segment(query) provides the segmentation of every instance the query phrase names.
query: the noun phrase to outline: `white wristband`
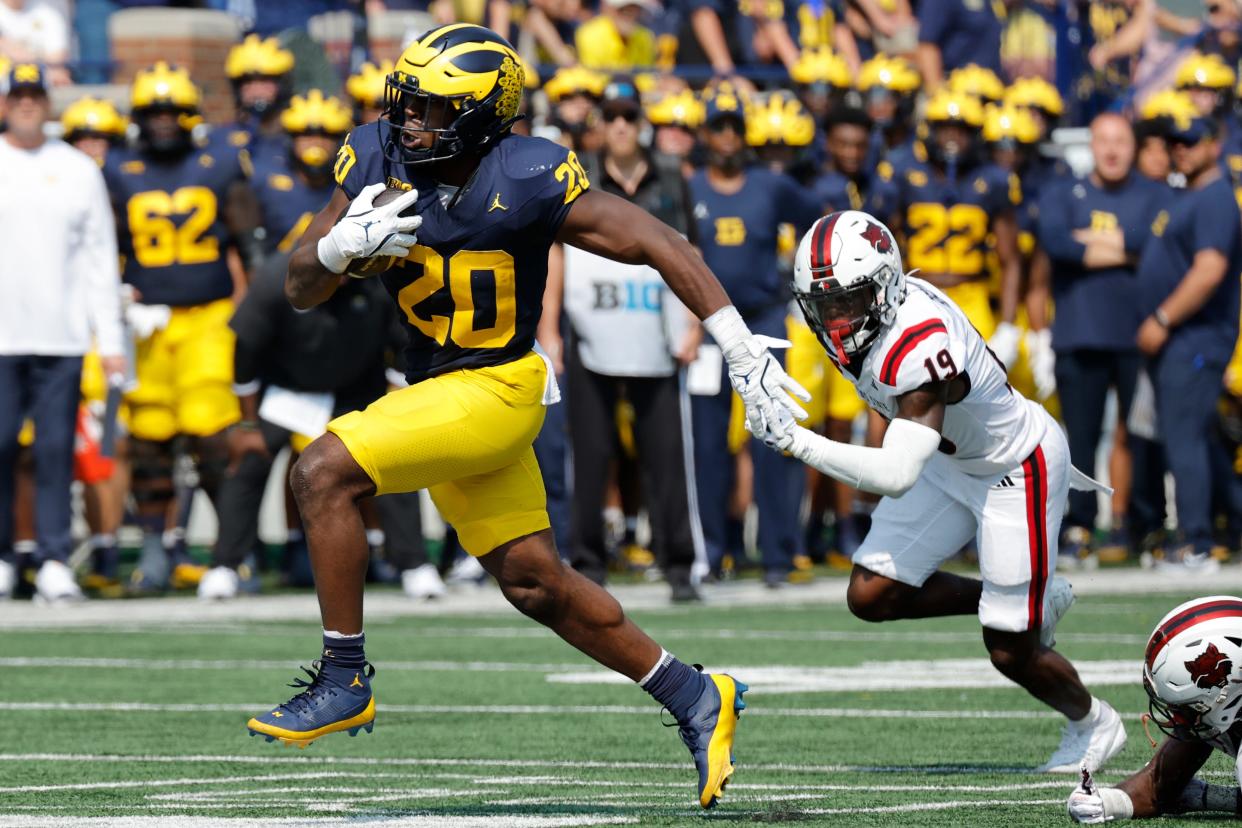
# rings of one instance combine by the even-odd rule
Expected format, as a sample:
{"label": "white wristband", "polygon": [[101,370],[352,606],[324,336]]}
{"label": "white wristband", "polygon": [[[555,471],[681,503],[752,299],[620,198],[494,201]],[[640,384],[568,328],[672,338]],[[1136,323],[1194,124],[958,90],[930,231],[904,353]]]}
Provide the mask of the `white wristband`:
{"label": "white wristband", "polygon": [[1118,788],[1108,787],[1100,787],[1099,792],[1104,808],[1105,821],[1126,820],[1133,818],[1133,805],[1132,801],[1126,792]]}
{"label": "white wristband", "polygon": [[727,305],[712,314],[702,321],[704,328],[726,355],[747,337],[751,336],[751,332],[733,305]]}
{"label": "white wristband", "polygon": [[317,246],[317,253],[320,263],[331,272],[338,274],[344,273],[351,259],[341,253],[333,234],[330,232],[320,239]]}

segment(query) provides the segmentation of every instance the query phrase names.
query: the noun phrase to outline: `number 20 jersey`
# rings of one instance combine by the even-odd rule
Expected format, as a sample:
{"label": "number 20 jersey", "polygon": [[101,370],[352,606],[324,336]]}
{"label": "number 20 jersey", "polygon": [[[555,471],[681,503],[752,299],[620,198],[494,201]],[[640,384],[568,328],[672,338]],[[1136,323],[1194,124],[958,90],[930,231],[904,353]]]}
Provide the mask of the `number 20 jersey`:
{"label": "number 20 jersey", "polygon": [[405,350],[407,380],[412,383],[452,370],[499,365],[522,357],[532,349],[541,312],[550,247],[573,202],[590,186],[585,173],[573,152],[544,139],[508,134],[483,156],[473,177],[454,204],[420,168],[391,162],[384,157],[379,126],[373,122],[354,129],[338,153],[335,170],[338,185],[352,201],[364,187],[378,183],[419,190],[415,209],[423,221],[417,232],[418,244],[380,278],[401,310],[409,341]]}
{"label": "number 20 jersey", "polygon": [[879,336],[867,352],[856,377],[847,367],[841,371],[868,404],[888,420],[896,416],[899,397],[928,383],[962,377],[966,390],[961,399],[946,406],[940,449],[969,474],[979,476],[1007,473],[1023,462],[1042,441],[1049,421],[1041,408],[1008,386],[1004,368],[959,308],[936,288],[921,279],[906,277],[907,295],[897,312],[895,322]]}
{"label": "number 20 jersey", "polygon": [[245,163],[235,148],[216,142],[169,160],[158,160],[133,151],[117,150],[110,151],[103,171],[116,216],[120,252],[124,257],[123,281],[134,286],[141,294],[143,303],[184,307],[200,305],[231,296],[234,288],[225,253],[232,237],[223,217],[229,189],[235,182],[246,180]]}

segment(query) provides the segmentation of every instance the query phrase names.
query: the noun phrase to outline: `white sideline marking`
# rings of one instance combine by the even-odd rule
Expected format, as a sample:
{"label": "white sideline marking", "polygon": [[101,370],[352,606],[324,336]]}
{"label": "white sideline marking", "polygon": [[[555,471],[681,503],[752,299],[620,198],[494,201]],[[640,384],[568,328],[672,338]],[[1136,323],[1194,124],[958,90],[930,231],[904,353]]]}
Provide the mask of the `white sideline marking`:
{"label": "white sideline marking", "polygon": [[837,815],[894,813],[951,810],[965,808],[1047,805],[1065,805],[1065,799],[1024,800],[987,799],[989,800],[962,800],[938,802],[908,803],[899,805],[849,808],[811,809],[797,811],[801,815]]}
{"label": "white sideline marking", "polygon": [[[747,709],[747,716],[771,716],[817,718],[864,717],[887,719],[951,720],[968,719],[1014,720],[1057,719],[1063,718],[1051,711],[957,710],[919,710],[852,708],[773,708],[758,707]],[[657,709],[652,706],[594,705],[501,705],[481,706],[459,705],[395,705],[381,704],[376,707],[379,712],[396,714],[437,715],[467,714],[472,715],[620,715],[653,716]],[[269,708],[271,704],[205,704],[126,702],[0,702],[0,712],[57,711],[61,712],[174,713],[257,712]]]}
{"label": "white sideline marking", "polygon": [[[46,657],[45,657],[0,657],[0,667],[21,668],[81,668],[152,669],[157,670],[218,669],[226,670],[241,669],[296,669],[301,662],[294,660],[214,660],[180,659]],[[384,661],[383,670],[405,671],[536,672],[546,673],[584,670],[584,662],[573,663],[533,663],[490,661],[458,661],[431,660],[427,661]]]}
{"label": "white sideline marking", "polygon": [[[753,692],[765,694],[866,691],[875,692],[903,690],[961,688],[1013,688],[1012,682],[997,671],[988,659],[933,659],[914,660],[869,661],[858,665],[827,667],[792,666],[712,667],[712,672],[728,672],[743,678]],[[1126,660],[1080,660],[1073,662],[1086,686],[1133,685],[1141,672],[1141,662]],[[548,682],[582,685],[625,684],[630,681],[616,673],[599,670],[548,674]]]}
{"label": "white sideline marking", "polygon": [[[472,816],[433,815],[390,817],[377,816],[364,818],[367,823],[396,828],[561,828],[565,826],[627,824],[638,822],[637,818],[610,815],[538,816],[524,816],[505,814],[485,814]],[[0,828],[167,828],[169,816],[37,817],[26,814],[0,814]],[[274,825],[296,826],[313,825],[358,825],[359,817],[227,818],[185,815],[177,817],[177,825],[189,828],[269,828]]]}

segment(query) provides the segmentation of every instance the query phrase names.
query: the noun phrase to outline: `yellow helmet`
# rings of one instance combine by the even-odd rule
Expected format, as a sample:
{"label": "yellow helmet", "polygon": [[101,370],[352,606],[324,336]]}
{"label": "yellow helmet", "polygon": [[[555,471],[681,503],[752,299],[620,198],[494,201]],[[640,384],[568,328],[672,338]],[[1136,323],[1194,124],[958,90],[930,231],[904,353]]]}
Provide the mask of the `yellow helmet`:
{"label": "yellow helmet", "polygon": [[876,88],[885,89],[898,94],[910,94],[915,92],[921,87],[921,77],[917,70],[906,60],[900,57],[878,54],[862,63],[857,81],[858,88],[864,93]]}
{"label": "yellow helmet", "polygon": [[197,112],[201,102],[200,91],[190,78],[188,72],[182,67],[173,68],[163,61],[159,61],[151,68],[138,71],[133,80],[130,91],[130,108],[132,112],[154,107],[170,107],[188,111]]}
{"label": "yellow helmet", "polygon": [[[436,27],[417,38],[402,52],[386,82],[384,123],[389,127],[384,151],[389,160],[407,164],[428,162],[472,152],[481,153],[507,132],[518,119],[525,82],[522,61],[510,43],[495,32],[478,25],[457,23]],[[420,131],[433,133],[433,146],[411,148],[392,133],[403,129],[407,111],[421,107],[424,126],[433,107],[443,107],[443,125],[437,128],[420,127]]]}
{"label": "yellow helmet", "polygon": [[383,61],[378,66],[369,62],[364,63],[357,72],[348,78],[345,86],[346,92],[358,107],[379,107],[383,105],[387,75],[393,71],[394,65],[391,61]]}
{"label": "yellow helmet", "polygon": [[1038,143],[1041,137],[1040,128],[1028,110],[1008,105],[1001,106],[991,105],[986,108],[982,134],[984,140],[989,143],[997,143],[1008,141],[1029,145]]}
{"label": "yellow helmet", "polygon": [[928,124],[954,122],[960,122],[972,127],[982,127],[985,119],[983,105],[976,97],[942,87],[928,100],[924,117]]}
{"label": "yellow helmet", "polygon": [[845,89],[851,87],[851,73],[844,59],[826,47],[803,49],[798,59],[790,70],[790,77],[796,84],[807,85],[821,83],[840,89]]}
{"label": "yellow helmet", "polygon": [[691,91],[687,89],[674,94],[666,95],[649,105],[646,110],[647,120],[655,126],[676,126],[693,130],[702,124],[705,114],[704,103]]}
{"label": "yellow helmet", "polygon": [[1026,107],[1040,110],[1048,116],[1054,118],[1060,117],[1064,111],[1064,104],[1061,96],[1055,86],[1042,78],[1030,77],[1017,79],[1006,91],[1003,101],[1005,106]]}
{"label": "yellow helmet", "polygon": [[278,40],[274,37],[263,39],[256,34],[250,34],[242,42],[232,47],[228,54],[225,67],[228,78],[235,82],[245,77],[252,76],[281,77],[291,72],[294,66],[294,58],[293,53],[281,47]]}
{"label": "yellow helmet", "polygon": [[64,140],[70,142],[85,135],[98,135],[118,140],[125,136],[128,123],[111,102],[87,96],[76,101],[66,108],[61,118]]}
{"label": "yellow helmet", "polygon": [[353,126],[352,115],[348,108],[336,97],[326,97],[321,90],[312,89],[304,96],[297,95],[293,96],[288,106],[281,115],[281,125],[289,135],[320,134],[332,136],[344,136]]}
{"label": "yellow helmet", "polygon": [[745,141],[752,147],[774,146],[804,147],[812,143],[815,133],[815,121],[796,96],[787,91],[778,91],[755,100],[747,111]]}
{"label": "yellow helmet", "polygon": [[1204,88],[1218,91],[1232,91],[1236,81],[1236,73],[1218,55],[1193,52],[1180,65],[1175,77],[1175,88],[1180,89]]}
{"label": "yellow helmet", "polygon": [[974,64],[969,64],[954,70],[950,73],[946,83],[948,88],[952,91],[974,96],[988,102],[998,102],[1003,98],[1005,91],[1004,84],[993,70]]}
{"label": "yellow helmet", "polygon": [[1167,118],[1177,121],[1185,121],[1199,116],[1199,111],[1190,96],[1182,91],[1167,89],[1153,94],[1146,99],[1139,111],[1139,115],[1142,120],[1153,120],[1161,118]]}
{"label": "yellow helmet", "polygon": [[544,85],[544,90],[551,102],[556,103],[566,97],[578,94],[585,94],[596,99],[601,98],[608,81],[608,75],[579,66],[559,69]]}

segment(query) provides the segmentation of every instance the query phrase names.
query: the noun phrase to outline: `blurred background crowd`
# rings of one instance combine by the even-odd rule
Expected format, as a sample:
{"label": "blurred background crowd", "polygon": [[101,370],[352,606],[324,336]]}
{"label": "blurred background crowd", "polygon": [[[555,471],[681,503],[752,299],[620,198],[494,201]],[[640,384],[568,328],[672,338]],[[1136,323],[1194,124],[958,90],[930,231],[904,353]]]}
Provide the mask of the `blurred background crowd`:
{"label": "blurred background crowd", "polygon": [[[312,584],[305,543],[283,481],[286,458],[322,432],[329,416],[364,406],[403,380],[398,312],[417,327],[435,324],[403,290],[397,308],[378,280],[352,280],[324,307],[295,314],[280,289],[288,254],[350,160],[336,151],[352,126],[382,117],[385,78],[403,42],[439,22],[481,22],[508,36],[525,59],[525,119],[514,128],[573,147],[589,185],[634,201],[692,239],[755,332],[791,339],[786,366],[814,394],[813,425],[835,439],[878,444],[885,427],[842,378],[788,299],[793,250],[803,229],[830,210],[866,209],[890,224],[901,240],[905,263],[957,301],[1009,371],[1013,387],[1045,405],[1066,425],[1075,466],[1112,482],[1112,500],[1075,492],[1061,532],[1061,567],[1140,562],[1174,571],[1207,572],[1238,553],[1242,535],[1242,367],[1237,299],[1242,268],[1242,5],[1232,0],[665,0],[328,0],[162,3],[143,0],[0,0],[0,523],[0,595],[61,601],[194,590],[208,599]],[[537,447],[561,554],[599,582],[623,572],[669,582],[674,600],[698,600],[700,584],[754,570],[773,588],[813,578],[816,566],[845,568],[866,530],[873,499],[749,442],[718,351],[653,272],[554,248],[539,340],[558,370],[566,403],[551,408]],[[419,493],[375,498],[367,514],[373,578],[423,600],[484,577]]]}

